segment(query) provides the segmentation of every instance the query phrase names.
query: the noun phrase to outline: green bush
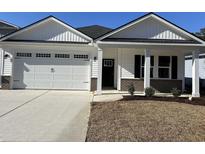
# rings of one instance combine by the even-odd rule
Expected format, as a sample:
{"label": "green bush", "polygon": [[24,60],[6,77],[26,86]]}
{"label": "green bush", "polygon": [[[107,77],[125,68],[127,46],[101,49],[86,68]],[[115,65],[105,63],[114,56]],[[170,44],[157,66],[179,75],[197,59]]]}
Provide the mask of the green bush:
{"label": "green bush", "polygon": [[145,96],[150,97],[154,96],[155,92],[155,90],[153,88],[149,87],[145,89]]}
{"label": "green bush", "polygon": [[171,92],[174,97],[178,97],[181,96],[182,93],[181,90],[177,89],[178,88],[173,88],[171,91]]}
{"label": "green bush", "polygon": [[133,96],[135,91],[135,87],[134,87],[133,83],[129,85],[128,88],[128,92],[129,92],[131,96]]}

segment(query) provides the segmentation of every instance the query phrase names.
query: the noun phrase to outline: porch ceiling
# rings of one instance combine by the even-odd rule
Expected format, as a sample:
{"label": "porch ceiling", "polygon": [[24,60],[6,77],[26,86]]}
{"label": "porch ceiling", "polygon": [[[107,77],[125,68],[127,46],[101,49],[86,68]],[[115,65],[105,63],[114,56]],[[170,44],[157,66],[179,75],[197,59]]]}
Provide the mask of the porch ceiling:
{"label": "porch ceiling", "polygon": [[205,53],[205,44],[187,43],[189,42],[183,43],[175,43],[177,42],[169,43],[165,42],[161,43],[157,42],[135,42],[129,41],[131,42],[109,41],[97,41],[98,46],[101,48],[131,48],[142,49],[159,50],[176,50],[183,53],[184,55],[188,55],[192,54],[193,51],[200,51],[200,53]]}

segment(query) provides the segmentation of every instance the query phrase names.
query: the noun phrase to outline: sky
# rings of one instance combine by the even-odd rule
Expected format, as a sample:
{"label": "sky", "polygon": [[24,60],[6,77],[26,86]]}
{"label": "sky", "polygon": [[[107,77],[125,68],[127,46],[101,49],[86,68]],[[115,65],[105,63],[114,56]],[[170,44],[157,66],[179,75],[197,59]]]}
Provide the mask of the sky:
{"label": "sky", "polygon": [[[70,25],[74,27],[80,27],[92,25],[100,25],[112,28],[116,28],[143,15],[147,13],[139,12],[114,12],[116,13],[108,12],[58,12],[60,13],[54,12],[56,13],[50,12],[17,12],[19,13],[11,12],[1,12],[0,15],[0,20],[2,20],[7,21],[16,25],[22,27],[26,26],[35,22],[50,15],[52,15],[62,20]],[[180,13],[174,12],[162,12],[158,13],[155,13],[166,19],[187,30],[191,32],[198,32],[201,28],[205,27],[205,11],[204,13],[200,12],[199,13],[187,12]]]}

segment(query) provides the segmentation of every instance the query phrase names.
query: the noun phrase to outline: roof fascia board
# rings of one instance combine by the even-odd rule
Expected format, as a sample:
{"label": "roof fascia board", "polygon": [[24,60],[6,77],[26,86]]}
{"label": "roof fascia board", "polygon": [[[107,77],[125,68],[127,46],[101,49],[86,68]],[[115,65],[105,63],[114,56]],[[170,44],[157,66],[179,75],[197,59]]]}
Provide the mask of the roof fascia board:
{"label": "roof fascia board", "polygon": [[92,38],[91,38],[77,30],[71,26],[70,26],[67,24],[66,24],[60,20],[52,16],[49,16],[45,18],[33,23],[34,24],[31,24],[13,33],[9,34],[4,37],[1,38],[0,41],[3,41],[13,36],[17,35],[33,28],[34,27],[44,23],[50,20],[53,20],[58,23],[62,25],[67,28],[68,28],[74,32],[92,42],[93,41]]}
{"label": "roof fascia board", "polygon": [[152,14],[152,16],[160,21],[165,24],[171,27],[172,27],[172,28],[177,30],[185,35],[186,35],[195,40],[201,43],[205,44],[205,42],[192,34],[191,34],[185,30],[181,28],[180,28],[176,25],[172,23],[169,22],[161,17],[157,16],[159,15]]}
{"label": "roof fascia board", "polygon": [[95,40],[97,41],[101,40],[116,33],[125,29],[134,25],[135,24],[136,24],[148,18],[153,17],[158,20],[171,27],[179,31],[185,35],[186,35],[195,40],[203,44],[205,44],[205,41],[201,40],[203,39],[200,39],[187,31],[184,29],[176,25],[161,17],[153,13],[149,13],[149,14],[143,16],[133,21],[133,22],[131,21],[129,25],[129,23],[124,26],[117,28],[111,32],[107,34],[105,34],[105,35],[98,38]]}

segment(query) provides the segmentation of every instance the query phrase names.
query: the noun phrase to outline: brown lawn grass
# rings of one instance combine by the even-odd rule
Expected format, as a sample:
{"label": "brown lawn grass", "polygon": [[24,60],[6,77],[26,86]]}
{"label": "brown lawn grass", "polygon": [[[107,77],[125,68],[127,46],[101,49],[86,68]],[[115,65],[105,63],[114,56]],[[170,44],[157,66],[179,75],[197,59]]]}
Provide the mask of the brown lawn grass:
{"label": "brown lawn grass", "polygon": [[122,101],[98,103],[92,103],[91,114],[90,113],[89,126],[86,141],[143,141],[141,142],[150,141],[205,141],[205,106],[174,102],[170,102],[147,100],[132,100],[128,101]]}

